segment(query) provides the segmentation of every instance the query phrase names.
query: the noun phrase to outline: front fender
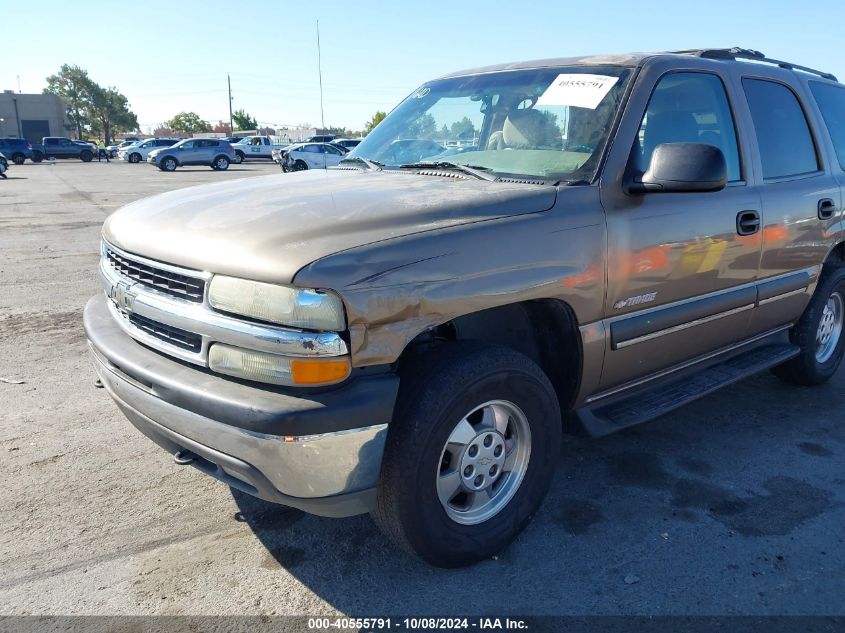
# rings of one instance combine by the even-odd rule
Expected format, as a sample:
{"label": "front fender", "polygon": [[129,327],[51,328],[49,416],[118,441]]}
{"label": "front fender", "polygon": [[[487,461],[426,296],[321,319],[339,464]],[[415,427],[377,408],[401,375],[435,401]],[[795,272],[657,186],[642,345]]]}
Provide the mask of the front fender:
{"label": "front fender", "polygon": [[300,286],[332,289],[342,296],[347,312],[353,363],[356,367],[396,362],[408,343],[425,330],[464,315],[517,302],[539,299],[561,299],[571,306],[579,323],[600,319],[604,301],[605,267],[605,220],[596,187],[563,187],[554,207],[547,211],[461,225],[362,246],[320,259],[298,271],[293,283]]}

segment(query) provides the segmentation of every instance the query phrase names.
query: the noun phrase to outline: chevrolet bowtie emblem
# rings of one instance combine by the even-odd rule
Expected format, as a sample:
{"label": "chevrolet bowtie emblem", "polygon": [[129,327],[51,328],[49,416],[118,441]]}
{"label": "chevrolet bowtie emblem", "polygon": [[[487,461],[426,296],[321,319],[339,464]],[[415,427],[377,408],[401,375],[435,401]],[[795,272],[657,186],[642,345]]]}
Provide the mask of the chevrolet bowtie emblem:
{"label": "chevrolet bowtie emblem", "polygon": [[118,282],[111,286],[109,296],[115,304],[118,309],[124,312],[131,313],[133,310],[134,301],[136,296],[131,290],[133,284],[129,284],[122,282]]}

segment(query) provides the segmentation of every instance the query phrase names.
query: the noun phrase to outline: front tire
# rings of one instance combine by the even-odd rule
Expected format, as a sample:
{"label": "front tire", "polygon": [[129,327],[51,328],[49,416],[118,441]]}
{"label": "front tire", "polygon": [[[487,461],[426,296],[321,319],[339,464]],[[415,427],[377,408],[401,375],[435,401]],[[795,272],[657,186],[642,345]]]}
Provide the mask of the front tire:
{"label": "front tire", "polygon": [[548,490],[559,453],[561,434],[561,415],[555,392],[544,372],[530,359],[506,347],[463,342],[449,343],[421,357],[403,376],[394,419],[388,431],[374,519],[392,541],[431,564],[442,567],[461,567],[488,558],[506,547],[528,523]]}
{"label": "front tire", "polygon": [[841,264],[830,267],[826,265],[813,295],[802,317],[790,332],[790,340],[801,349],[799,355],[773,369],[773,373],[786,382],[806,386],[810,386],[822,384],[831,378],[841,363],[845,349],[845,336],[843,336],[843,319],[845,319],[845,266]]}
{"label": "front tire", "polygon": [[161,170],[168,172],[172,172],[176,170],[177,166],[177,162],[173,157],[168,157],[161,161]]}
{"label": "front tire", "polygon": [[240,151],[236,151],[235,158],[235,163],[237,164],[241,164],[245,159],[245,154]]}
{"label": "front tire", "polygon": [[132,163],[139,163],[141,159],[141,155],[138,153],[131,153],[129,157],[129,162]]}
{"label": "front tire", "polygon": [[44,157],[42,153],[38,151],[34,151],[33,154],[32,159],[31,159],[33,163],[39,163],[43,161]]}
{"label": "front tire", "polygon": [[87,150],[83,150],[80,155],[80,159],[84,162],[90,162],[92,161],[94,156],[92,152]]}

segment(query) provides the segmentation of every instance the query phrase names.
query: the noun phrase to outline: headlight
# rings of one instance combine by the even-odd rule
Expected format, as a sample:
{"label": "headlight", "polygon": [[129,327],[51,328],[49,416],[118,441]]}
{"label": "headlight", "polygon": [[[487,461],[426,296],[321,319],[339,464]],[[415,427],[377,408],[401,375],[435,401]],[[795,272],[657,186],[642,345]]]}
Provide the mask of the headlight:
{"label": "headlight", "polygon": [[212,278],[209,290],[209,302],[214,308],[223,311],[298,328],[328,331],[341,331],[345,329],[345,320],[343,304],[340,298],[332,293],[252,281],[217,275]]}

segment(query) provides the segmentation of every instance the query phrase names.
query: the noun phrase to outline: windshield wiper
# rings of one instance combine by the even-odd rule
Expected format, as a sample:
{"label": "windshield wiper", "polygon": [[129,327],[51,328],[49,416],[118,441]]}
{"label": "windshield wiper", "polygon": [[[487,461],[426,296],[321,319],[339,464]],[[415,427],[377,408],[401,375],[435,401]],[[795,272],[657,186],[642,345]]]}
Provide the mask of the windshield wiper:
{"label": "windshield wiper", "polygon": [[368,169],[373,170],[380,171],[384,167],[383,163],[363,157],[359,156],[354,156],[341,159],[338,163],[351,162],[358,162],[364,164]]}
{"label": "windshield wiper", "polygon": [[427,162],[408,163],[399,165],[399,169],[453,169],[473,176],[479,179],[490,181],[495,181],[498,177],[485,172],[492,171],[490,168],[481,166],[469,165],[462,164],[449,161],[431,161]]}

